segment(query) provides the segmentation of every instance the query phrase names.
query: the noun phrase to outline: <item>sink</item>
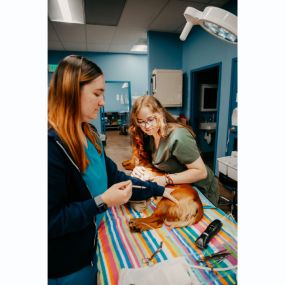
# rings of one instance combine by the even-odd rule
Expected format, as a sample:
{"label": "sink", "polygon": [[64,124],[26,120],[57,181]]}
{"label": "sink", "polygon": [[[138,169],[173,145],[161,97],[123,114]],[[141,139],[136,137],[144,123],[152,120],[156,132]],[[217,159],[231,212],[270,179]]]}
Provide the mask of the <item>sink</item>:
{"label": "sink", "polygon": [[215,130],[216,128],[216,122],[203,122],[205,123],[200,123],[199,125],[199,129],[204,130]]}

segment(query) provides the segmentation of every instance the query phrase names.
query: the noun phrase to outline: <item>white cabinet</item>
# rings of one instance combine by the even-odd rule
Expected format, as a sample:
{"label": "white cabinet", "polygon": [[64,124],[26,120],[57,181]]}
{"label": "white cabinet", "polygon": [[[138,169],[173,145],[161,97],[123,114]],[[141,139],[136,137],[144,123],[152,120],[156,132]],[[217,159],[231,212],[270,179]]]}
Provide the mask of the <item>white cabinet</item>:
{"label": "white cabinet", "polygon": [[234,180],[237,181],[237,152],[235,151],[233,151],[231,156],[228,156],[217,158],[218,162],[218,166],[219,172],[220,172]]}
{"label": "white cabinet", "polygon": [[164,107],[182,107],[182,86],[183,74],[182,70],[174,70],[158,69],[154,69],[152,75],[152,94],[161,102]]}

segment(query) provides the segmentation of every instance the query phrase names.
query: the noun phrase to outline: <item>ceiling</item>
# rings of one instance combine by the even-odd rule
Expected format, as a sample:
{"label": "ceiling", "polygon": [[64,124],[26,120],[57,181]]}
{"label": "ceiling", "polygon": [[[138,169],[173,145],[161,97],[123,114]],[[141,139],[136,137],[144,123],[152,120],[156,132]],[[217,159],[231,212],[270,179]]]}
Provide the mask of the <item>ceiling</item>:
{"label": "ceiling", "polygon": [[168,32],[180,34],[186,22],[183,14],[188,5],[202,11],[205,7],[210,6],[221,7],[230,0],[153,0],[83,0],[85,14],[86,24],[76,24],[48,21],[48,50],[55,50],[80,51],[100,52],[123,53],[138,53],[130,51],[133,45],[146,41],[147,37],[147,31],[153,31]]}

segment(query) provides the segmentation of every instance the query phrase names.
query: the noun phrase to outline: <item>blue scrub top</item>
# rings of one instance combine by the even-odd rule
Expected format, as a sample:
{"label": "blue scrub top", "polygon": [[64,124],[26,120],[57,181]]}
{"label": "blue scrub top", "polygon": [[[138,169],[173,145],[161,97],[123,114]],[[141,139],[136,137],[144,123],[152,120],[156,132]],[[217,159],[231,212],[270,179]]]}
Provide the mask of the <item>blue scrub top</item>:
{"label": "blue scrub top", "polygon": [[[89,190],[91,195],[93,198],[101,194],[107,190],[107,177],[105,161],[104,152],[102,145],[101,146],[102,151],[101,155],[100,155],[91,141],[87,137],[87,147],[85,147],[85,151],[89,161],[89,165],[83,174],[83,178]],[[104,216],[104,212],[100,214],[96,215],[96,223],[98,229],[100,223]]]}

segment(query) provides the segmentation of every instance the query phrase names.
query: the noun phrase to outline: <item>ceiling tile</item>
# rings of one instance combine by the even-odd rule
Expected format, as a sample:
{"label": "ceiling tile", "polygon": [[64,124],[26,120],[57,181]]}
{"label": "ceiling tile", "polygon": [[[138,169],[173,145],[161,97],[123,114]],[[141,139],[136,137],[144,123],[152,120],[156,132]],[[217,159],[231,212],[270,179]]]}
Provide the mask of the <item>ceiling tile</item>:
{"label": "ceiling tile", "polygon": [[124,44],[126,45],[120,44],[112,44],[111,46],[110,44],[109,51],[110,52],[124,52],[131,53],[131,51],[130,51],[132,47],[132,45],[128,45]]}
{"label": "ceiling tile", "polygon": [[48,49],[51,50],[64,50],[64,48],[61,43],[62,42],[57,41],[53,41],[49,40],[48,43]]}
{"label": "ceiling tile", "polygon": [[85,12],[86,24],[102,25],[115,26],[117,25],[120,19],[123,9],[124,9],[126,0],[104,0],[106,1],[98,0],[85,0]]}
{"label": "ceiling tile", "polygon": [[86,25],[86,28],[87,42],[90,43],[108,44],[111,42],[115,32],[116,28],[114,27],[107,26],[93,25]]}
{"label": "ceiling tile", "polygon": [[59,39],[54,28],[52,23],[49,20],[48,23],[48,41],[59,41]]}
{"label": "ceiling tile", "polygon": [[146,29],[155,18],[157,14],[159,14],[160,10],[165,6],[168,0],[143,0],[145,1],[137,0],[128,0],[127,4],[122,14],[118,27],[124,27],[141,28]]}
{"label": "ceiling tile", "polygon": [[[64,50],[120,52],[133,53],[129,50],[142,39],[147,39],[147,30],[154,31],[170,32],[180,34],[186,22],[183,13],[187,7],[193,7],[201,11],[207,6],[214,6],[221,7],[231,0],[134,0],[123,1],[119,0],[88,0],[88,3],[96,6],[97,11],[91,11],[92,17],[96,17],[104,21],[119,19],[118,26],[83,24],[85,25],[76,24],[53,22],[48,22],[48,48],[53,49]],[[123,10],[119,17],[113,13],[115,9],[120,10],[123,6]]]}
{"label": "ceiling tile", "polygon": [[142,30],[138,29],[126,28],[117,28],[117,30],[113,38],[112,43],[113,44],[125,44],[127,43],[132,45],[137,43],[138,40],[143,39],[147,39],[147,33]]}
{"label": "ceiling tile", "polygon": [[64,47],[65,50],[76,51],[86,51],[86,43],[84,42],[72,42],[66,41],[63,43]]}
{"label": "ceiling tile", "polygon": [[53,25],[55,30],[60,38],[61,41],[78,42],[78,43],[87,41],[86,40],[85,31],[85,25],[79,24],[64,23],[54,22]]}
{"label": "ceiling tile", "polygon": [[109,44],[100,44],[88,43],[87,41],[87,49],[88,51],[99,52],[108,52],[109,48]]}
{"label": "ceiling tile", "polygon": [[186,8],[190,6],[199,10],[200,10],[205,7],[205,3],[199,3],[196,1],[170,1],[161,12],[149,27],[149,30],[158,31],[172,32],[176,32],[180,27],[186,23],[186,21],[184,15],[183,15]]}

